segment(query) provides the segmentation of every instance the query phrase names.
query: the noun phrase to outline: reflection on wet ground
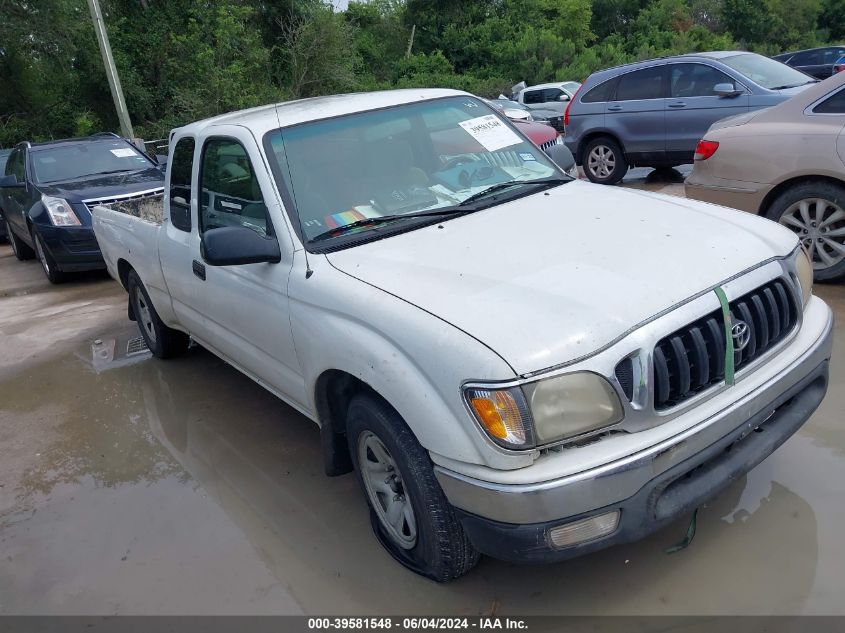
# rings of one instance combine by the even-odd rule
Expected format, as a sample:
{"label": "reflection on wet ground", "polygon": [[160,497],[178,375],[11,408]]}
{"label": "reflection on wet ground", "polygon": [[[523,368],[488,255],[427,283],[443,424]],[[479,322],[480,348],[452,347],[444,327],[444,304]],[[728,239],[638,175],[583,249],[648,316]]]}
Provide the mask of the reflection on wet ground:
{"label": "reflection on wet ground", "polygon": [[[24,294],[0,298],[0,332],[4,346],[25,351],[23,362],[0,355],[0,613],[308,613],[601,614],[844,613],[841,588],[845,577],[845,553],[839,532],[844,521],[845,435],[842,424],[843,403],[845,288],[837,284],[817,289],[840,314],[830,395],[808,425],[770,458],[699,512],[697,535],[688,549],[670,555],[663,552],[686,534],[687,518],[643,541],[551,566],[514,566],[485,558],[472,574],[449,585],[437,585],[406,572],[381,550],[371,532],[363,500],[352,476],[328,479],[322,474],[317,427],[232,368],[197,346],[181,359],[162,363],[131,344],[138,331],[126,318],[123,290],[110,281],[95,280],[87,295],[84,286],[53,287],[33,277]],[[11,264],[0,246],[0,279]]]}

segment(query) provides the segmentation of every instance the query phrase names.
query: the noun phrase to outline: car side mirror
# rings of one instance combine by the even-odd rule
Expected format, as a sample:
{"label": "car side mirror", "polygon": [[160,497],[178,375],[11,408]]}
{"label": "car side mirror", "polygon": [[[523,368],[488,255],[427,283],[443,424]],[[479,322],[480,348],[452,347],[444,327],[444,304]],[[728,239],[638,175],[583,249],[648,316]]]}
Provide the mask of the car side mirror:
{"label": "car side mirror", "polygon": [[263,237],[253,230],[242,226],[232,226],[206,230],[202,240],[202,258],[211,266],[224,266],[260,263],[277,263],[281,261],[281,255],[278,241],[272,237]]}
{"label": "car side mirror", "polygon": [[743,90],[737,88],[734,84],[730,83],[721,83],[715,85],[713,89],[714,94],[720,97],[734,97],[739,95],[743,93]]}
{"label": "car side mirror", "polygon": [[0,188],[21,188],[25,187],[25,183],[18,181],[14,175],[7,175],[3,176],[0,176]]}
{"label": "car side mirror", "polygon": [[571,98],[569,94],[565,93],[562,93],[562,94],[558,96],[557,100],[563,102],[570,101]]}
{"label": "car side mirror", "polygon": [[559,144],[555,144],[545,150],[546,155],[562,170],[568,174],[575,165],[575,159],[571,151],[565,145]]}

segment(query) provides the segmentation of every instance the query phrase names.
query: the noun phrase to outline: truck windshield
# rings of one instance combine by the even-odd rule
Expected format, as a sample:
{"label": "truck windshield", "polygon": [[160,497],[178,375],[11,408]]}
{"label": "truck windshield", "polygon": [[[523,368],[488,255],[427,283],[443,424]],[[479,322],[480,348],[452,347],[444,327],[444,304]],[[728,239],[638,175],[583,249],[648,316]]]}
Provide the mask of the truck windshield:
{"label": "truck windshield", "polygon": [[[311,242],[334,237],[326,232],[355,223],[354,233],[378,230],[388,224],[377,220],[386,216],[405,221],[436,217],[423,212],[458,207],[469,198],[508,188],[501,183],[512,183],[516,191],[531,183],[563,176],[544,153],[480,100],[468,96],[445,98],[334,118],[271,131],[265,141],[276,164],[273,170],[291,196],[305,240]],[[348,235],[349,231],[338,230],[338,235]]]}
{"label": "truck windshield", "polygon": [[35,146],[31,151],[35,182],[42,183],[57,182],[82,178],[87,176],[132,171],[154,167],[153,163],[127,142],[116,138],[107,140],[87,140],[66,144],[39,148]]}

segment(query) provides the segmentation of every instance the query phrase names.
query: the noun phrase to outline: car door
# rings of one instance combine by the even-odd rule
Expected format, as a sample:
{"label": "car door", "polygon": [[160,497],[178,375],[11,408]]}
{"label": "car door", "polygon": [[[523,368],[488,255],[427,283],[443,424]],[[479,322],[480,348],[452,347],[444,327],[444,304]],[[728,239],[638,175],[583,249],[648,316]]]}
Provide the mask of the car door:
{"label": "car door", "polygon": [[653,161],[664,161],[666,131],[665,122],[666,71],[665,64],[661,64],[623,74],[618,80],[613,98],[607,102],[605,110],[605,126],[616,135],[621,142],[630,163],[648,164]]}
{"label": "car door", "polygon": [[546,88],[543,91],[544,108],[553,110],[562,114],[565,110],[571,97],[569,94],[560,88]]}
{"label": "car door", "polygon": [[[196,304],[204,316],[198,335],[204,343],[294,403],[304,407],[307,400],[304,383],[295,351],[289,317],[288,281],[293,259],[293,245],[282,215],[282,207],[266,163],[250,131],[240,126],[216,126],[202,141],[194,185],[198,206],[198,240],[191,243],[193,253],[192,272],[200,282]],[[202,240],[206,231],[227,226],[247,227],[263,236],[274,236],[279,242],[282,258],[281,262],[225,266],[211,266],[202,257]]]}
{"label": "car door", "polygon": [[523,105],[530,109],[546,108],[543,89],[535,89],[533,90],[524,90],[521,96]]}
{"label": "car door", "polygon": [[[26,214],[29,208],[30,189],[28,185],[24,187],[5,187],[1,190],[3,198],[2,203],[4,211],[4,216],[18,236],[24,236],[25,242],[30,243],[28,226],[26,220]],[[22,145],[15,148],[10,155],[6,165],[5,176],[14,176],[18,183],[27,183],[26,168],[26,147]]]}
{"label": "car door", "polygon": [[[748,111],[750,98],[747,90],[732,77],[708,64],[698,63],[671,63],[667,65],[669,84],[669,96],[666,101],[666,152],[672,159],[684,162],[692,162],[696,145],[715,121]],[[731,84],[744,92],[736,96],[717,96],[714,91],[716,84]]]}

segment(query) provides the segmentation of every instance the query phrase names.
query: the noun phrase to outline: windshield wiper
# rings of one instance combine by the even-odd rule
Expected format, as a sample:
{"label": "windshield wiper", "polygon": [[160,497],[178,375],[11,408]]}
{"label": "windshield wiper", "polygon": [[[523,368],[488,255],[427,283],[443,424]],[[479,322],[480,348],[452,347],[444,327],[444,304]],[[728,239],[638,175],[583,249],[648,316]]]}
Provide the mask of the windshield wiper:
{"label": "windshield wiper", "polygon": [[513,180],[497,183],[466,198],[457,205],[460,208],[498,191],[518,185],[549,185],[560,184],[573,181],[571,178],[555,177],[550,178],[533,180]]}
{"label": "windshield wiper", "polygon": [[122,173],[132,171],[137,171],[134,169],[118,169],[114,170],[110,170],[93,173],[89,175],[105,175],[118,173]]}
{"label": "windshield wiper", "polygon": [[789,89],[800,86],[805,85],[817,83],[821,80],[815,79],[810,80],[803,83],[787,85],[779,86],[770,89],[773,90],[780,90]]}
{"label": "windshield wiper", "polygon": [[448,216],[463,215],[471,212],[471,209],[459,209],[451,207],[440,209],[403,214],[396,214],[371,218],[364,218],[351,223],[332,228],[317,235],[308,241],[313,242],[322,241],[342,234],[357,228],[371,226],[375,226],[403,219],[425,217]]}

